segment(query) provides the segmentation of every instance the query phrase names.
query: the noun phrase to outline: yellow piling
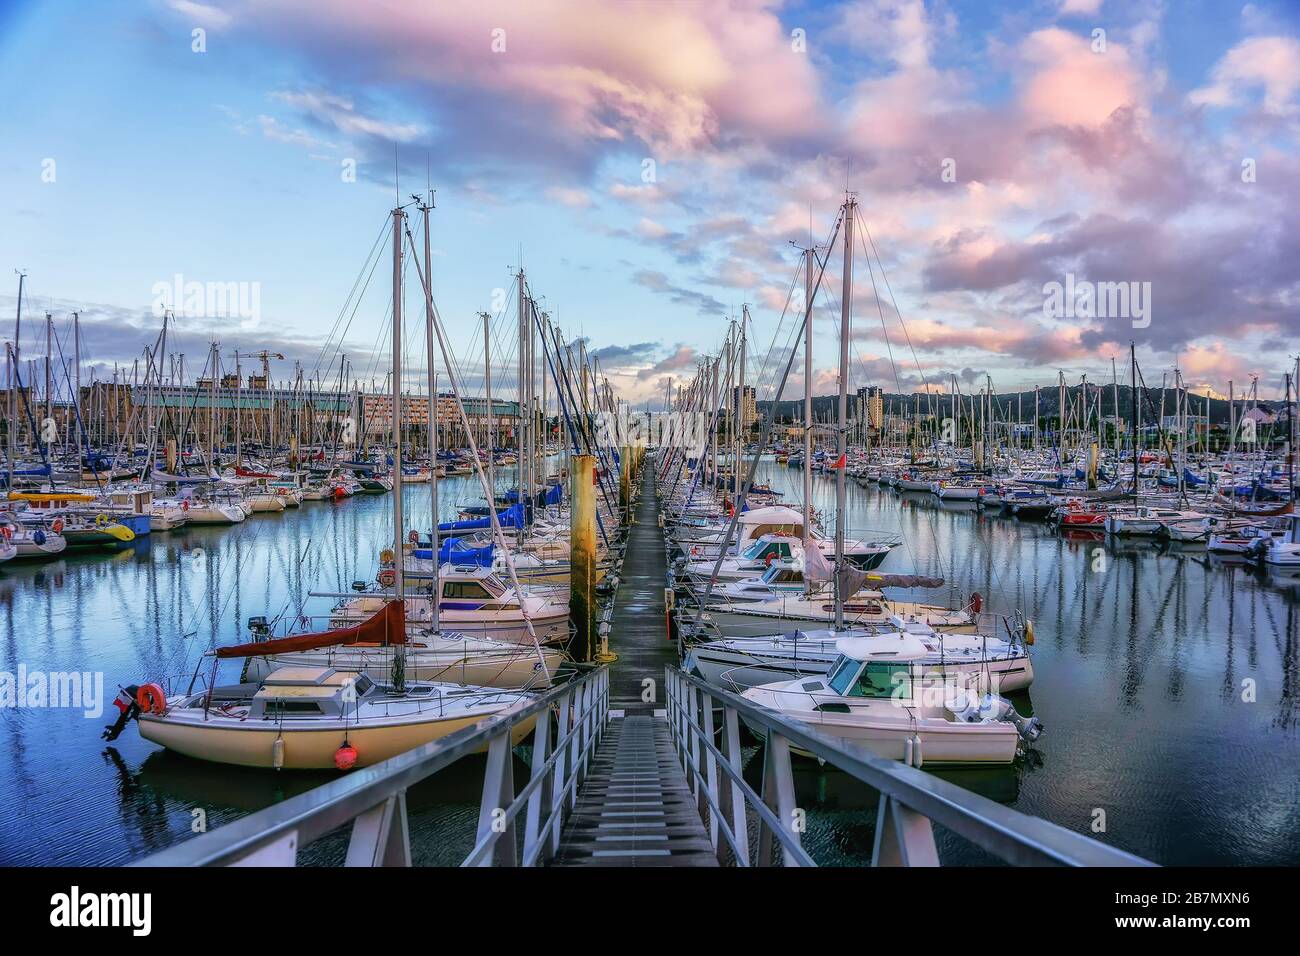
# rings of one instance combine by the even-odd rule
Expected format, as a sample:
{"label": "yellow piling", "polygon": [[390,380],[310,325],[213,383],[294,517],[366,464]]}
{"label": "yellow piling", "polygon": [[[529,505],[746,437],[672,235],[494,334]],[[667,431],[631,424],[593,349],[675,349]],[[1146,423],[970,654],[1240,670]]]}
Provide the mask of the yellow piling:
{"label": "yellow piling", "polygon": [[595,458],[589,455],[574,455],[571,460],[570,478],[571,528],[570,554],[571,571],[570,614],[575,633],[570,648],[571,656],[578,661],[590,661],[594,656],[596,639],[596,605],[594,592],[596,563]]}

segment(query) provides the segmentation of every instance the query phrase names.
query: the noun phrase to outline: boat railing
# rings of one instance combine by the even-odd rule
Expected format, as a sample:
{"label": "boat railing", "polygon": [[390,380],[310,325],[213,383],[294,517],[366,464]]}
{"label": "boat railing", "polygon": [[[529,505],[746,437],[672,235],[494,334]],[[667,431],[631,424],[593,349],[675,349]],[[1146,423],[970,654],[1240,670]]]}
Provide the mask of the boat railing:
{"label": "boat railing", "polygon": [[[1011,865],[1150,866],[1150,862],[1044,820],[1024,814],[904,763],[877,757],[858,745],[820,734],[809,725],[785,717],[670,665],[665,668],[666,712],[674,747],[718,857],[740,866],[764,865],[817,866],[802,841],[807,812],[796,804],[793,748],[857,779],[879,793],[872,865],[934,866],[940,863],[934,829],[937,824]],[[764,738],[762,791],[757,793],[743,777],[740,721]],[[756,823],[757,846],[751,846],[751,823]]]}
{"label": "boat railing", "polygon": [[[602,666],[539,696],[526,705],[495,716],[376,765],[349,774],[138,861],[138,866],[295,866],[302,848],[339,828],[351,824],[345,860],[348,866],[410,866],[411,850],[406,796],[409,789],[471,754],[487,751],[475,842],[461,866],[517,865],[532,866],[545,862],[558,851],[564,819],[576,805],[578,792],[609,719],[609,669]],[[512,748],[521,726],[536,719],[529,780],[516,794]]]}

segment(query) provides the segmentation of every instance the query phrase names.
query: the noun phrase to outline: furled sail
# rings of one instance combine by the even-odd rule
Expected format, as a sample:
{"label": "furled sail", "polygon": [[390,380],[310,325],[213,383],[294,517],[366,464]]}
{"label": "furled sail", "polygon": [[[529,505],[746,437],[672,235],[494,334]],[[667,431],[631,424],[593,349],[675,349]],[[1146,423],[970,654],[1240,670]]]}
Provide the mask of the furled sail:
{"label": "furled sail", "polygon": [[216,653],[217,658],[231,658],[261,656],[301,651],[330,646],[362,643],[373,644],[402,644],[406,642],[404,602],[390,601],[372,617],[354,626],[322,632],[294,635],[282,638],[217,648]]}

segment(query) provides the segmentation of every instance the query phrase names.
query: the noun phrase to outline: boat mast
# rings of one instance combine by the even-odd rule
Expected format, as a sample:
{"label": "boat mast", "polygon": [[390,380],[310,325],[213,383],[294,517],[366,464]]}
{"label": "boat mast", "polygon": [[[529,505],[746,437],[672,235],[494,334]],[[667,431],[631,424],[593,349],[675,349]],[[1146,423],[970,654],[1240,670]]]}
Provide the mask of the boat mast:
{"label": "boat mast", "polygon": [[[399,206],[393,209],[392,368],[393,468],[394,588],[396,601],[404,602],[404,527],[402,505],[401,376],[402,341],[401,332],[402,310],[402,231],[404,216],[403,209]],[[403,644],[395,645],[392,673],[394,690],[405,692],[405,664]]]}
{"label": "boat mast", "polygon": [[1131,425],[1132,445],[1133,493],[1135,502],[1138,496],[1139,482],[1138,425],[1138,417],[1139,405],[1137,393],[1137,370],[1135,352],[1135,344],[1131,342],[1130,346],[1131,366],[1131,409],[1132,421]]}
{"label": "boat mast", "polygon": [[487,460],[486,471],[488,482],[488,509],[495,514],[495,476],[494,465],[496,441],[491,387],[490,346],[490,313],[481,311],[480,315],[483,320],[485,371],[485,411],[487,426]]}
{"label": "boat mast", "polygon": [[856,201],[850,193],[844,204],[843,259],[841,309],[837,449],[835,557],[835,630],[842,630],[844,625],[844,600],[841,588],[841,572],[844,567],[847,453],[847,389],[848,381],[850,327],[852,311],[853,225],[856,212]]}
{"label": "boat mast", "polygon": [[[215,460],[216,446],[216,386],[218,371],[217,344],[214,340],[211,347],[209,359],[210,366],[209,393],[209,442],[208,465],[210,474],[215,474],[216,468]],[[116,381],[113,388],[116,395]]]}
{"label": "boat mast", "polygon": [[[242,414],[241,387],[242,383],[241,376],[242,372],[238,348],[234,351],[235,373],[236,378],[235,389],[236,454],[236,469],[242,468]],[[275,454],[273,445],[270,453]]]}
{"label": "boat mast", "polygon": [[[813,357],[812,353],[813,339],[813,267],[815,258],[810,236],[810,245],[805,251],[805,300],[804,361],[803,498],[803,546],[805,555],[811,545],[812,511],[812,483],[811,472],[812,450],[812,375]],[[805,590],[808,585],[805,576]]]}
{"label": "boat mast", "polygon": [[[530,430],[528,420],[529,415],[526,330],[529,302],[524,271],[521,266],[517,274],[518,290],[517,315],[518,321],[518,421],[515,439],[517,458],[516,472],[518,489],[518,497],[526,516],[528,507],[527,500],[530,490],[529,443],[528,436]],[[516,543],[522,546],[525,520],[516,530]]]}
{"label": "boat mast", "polygon": [[737,368],[737,385],[735,446],[736,450],[733,468],[734,500],[738,502],[741,491],[740,464],[744,442],[745,388],[746,340],[746,329],[748,317],[748,307],[745,303],[742,307],[742,316],[739,329],[739,360]]}
{"label": "boat mast", "polygon": [[7,434],[7,488],[11,493],[13,488],[15,444],[14,433],[17,420],[17,390],[16,385],[17,353],[21,323],[21,311],[25,273],[18,271],[19,283],[13,348],[8,353],[9,411]]}
{"label": "boat mast", "polygon": [[438,462],[438,417],[439,407],[434,352],[434,335],[431,284],[431,258],[430,213],[432,198],[431,192],[429,201],[420,204],[422,219],[426,322],[427,376],[429,397],[428,414],[430,468],[431,528],[431,557],[433,568],[433,582],[431,596],[431,633],[440,634],[440,622],[439,533]]}
{"label": "boat mast", "polygon": [[[76,439],[77,462],[76,467],[80,478],[82,457],[82,434],[81,423],[82,419],[81,404],[81,377],[79,319],[79,312],[73,311],[74,378],[76,391],[74,398],[74,428]],[[164,334],[166,326],[166,313],[164,319]]]}

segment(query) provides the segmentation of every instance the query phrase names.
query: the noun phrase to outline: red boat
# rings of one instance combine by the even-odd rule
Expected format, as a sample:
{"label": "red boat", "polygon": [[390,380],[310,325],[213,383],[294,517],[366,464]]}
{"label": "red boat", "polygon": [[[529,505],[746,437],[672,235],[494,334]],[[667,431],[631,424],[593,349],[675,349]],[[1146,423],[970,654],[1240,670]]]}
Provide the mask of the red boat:
{"label": "red boat", "polygon": [[1107,514],[1105,508],[1087,504],[1079,499],[1072,499],[1057,510],[1058,522],[1062,527],[1078,528],[1083,527],[1104,526]]}

